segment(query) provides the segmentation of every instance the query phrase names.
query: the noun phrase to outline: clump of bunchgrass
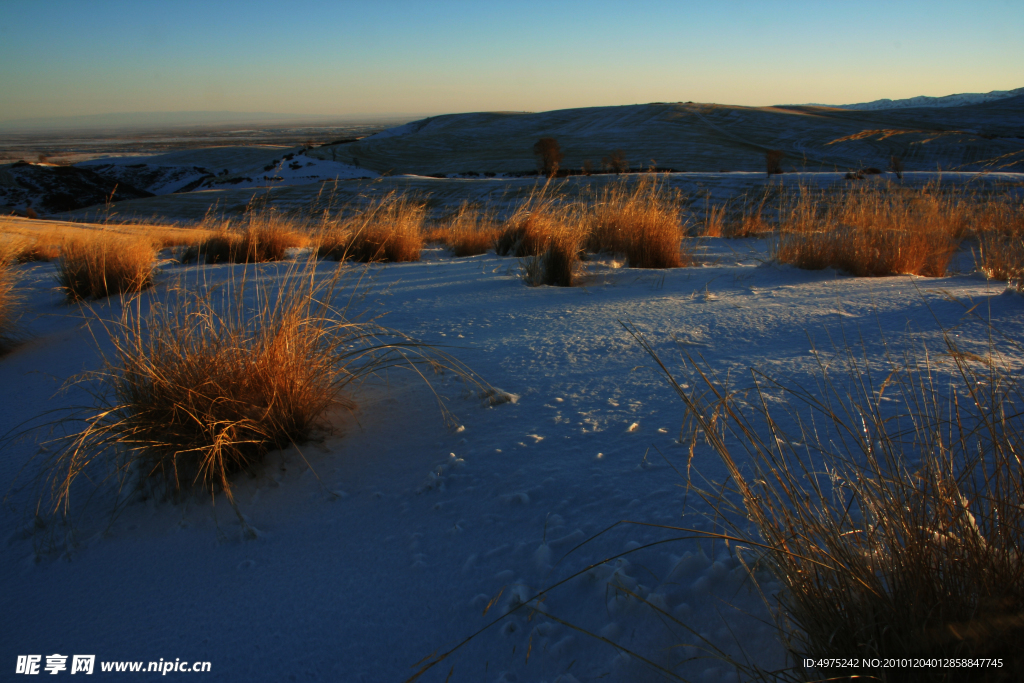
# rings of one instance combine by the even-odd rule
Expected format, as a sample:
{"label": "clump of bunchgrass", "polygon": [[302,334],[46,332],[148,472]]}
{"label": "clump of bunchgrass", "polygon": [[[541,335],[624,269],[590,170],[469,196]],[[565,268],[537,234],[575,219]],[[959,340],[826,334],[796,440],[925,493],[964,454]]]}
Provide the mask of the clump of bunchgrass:
{"label": "clump of bunchgrass", "polygon": [[566,203],[556,196],[551,179],[539,188],[535,188],[523,202],[519,204],[497,235],[495,243],[496,254],[500,256],[512,256],[520,258],[536,257],[543,253],[552,234],[560,229],[560,223],[565,219]]}
{"label": "clump of bunchgrass", "polygon": [[580,216],[578,207],[563,207],[560,212],[561,216],[547,235],[546,245],[540,254],[524,257],[523,266],[523,279],[532,286],[543,285],[569,287],[577,285],[582,269],[581,256],[583,252],[587,234],[584,218]]}
{"label": "clump of bunchgrass", "polygon": [[699,233],[700,236],[713,238],[724,237],[727,231],[727,224],[728,208],[725,204],[719,205],[711,205],[710,196],[705,200],[705,209],[703,219],[700,224]]}
{"label": "clump of bunchgrass", "polygon": [[[963,351],[946,334],[944,356],[888,355],[879,379],[860,355],[847,348],[845,377],[834,376],[823,358],[816,389],[784,384],[754,371],[752,386],[741,391],[719,380],[707,367],[688,357],[691,382],[678,382],[635,327],[626,328],[657,363],[684,404],[695,428],[691,448],[704,439],[727,468],[729,480],[722,490],[701,494],[725,529],[719,534],[754,549],[759,566],[781,584],[779,624],[801,677],[817,680],[815,671],[801,668],[805,659],[1002,658],[999,669],[903,669],[888,674],[887,681],[988,680],[995,670],[1006,680],[1018,679],[1024,669],[1019,643],[1024,631],[1024,476],[1019,454],[1024,446],[1024,395],[1012,374],[992,353],[984,357]],[[876,672],[862,668],[819,672],[833,677]]]}
{"label": "clump of bunchgrass", "polygon": [[688,265],[693,261],[692,254],[682,251],[684,231],[682,216],[683,198],[680,193],[665,187],[654,173],[640,175],[639,180],[620,180],[604,188],[589,209],[591,226],[589,250],[624,254],[630,268],[670,268]]}
{"label": "clump of bunchgrass", "polygon": [[284,260],[287,248],[304,246],[307,239],[297,222],[272,208],[257,209],[250,207],[239,222],[230,219],[206,220],[200,226],[208,232],[206,237],[188,247],[182,256],[182,262],[229,263],[257,263]]}
{"label": "clump of bunchgrass", "polygon": [[78,234],[68,239],[62,244],[60,257],[57,262],[56,275],[58,283],[68,300],[72,301],[103,298],[115,294],[138,292],[152,285],[152,272],[155,253],[151,243],[143,237],[133,237],[105,231],[96,231],[89,234]]}
{"label": "clump of bunchgrass", "polygon": [[17,249],[14,253],[14,259],[19,263],[42,262],[49,262],[58,259],[60,255],[60,246],[64,238],[57,230],[44,230],[28,238],[19,240]]}
{"label": "clump of bunchgrass", "polygon": [[148,313],[139,298],[124,307],[121,319],[107,326],[114,351],[102,370],[77,377],[73,383],[91,390],[97,403],[77,418],[85,423],[79,432],[50,444],[53,451],[44,465],[40,510],[66,517],[82,477],[112,485],[119,495],[144,490],[178,497],[192,493],[224,493],[237,511],[232,494],[233,474],[257,471],[268,451],[307,440],[314,432],[327,428],[330,410],[355,407],[352,391],[363,381],[389,368],[430,369],[446,368],[472,380],[475,376],[446,354],[361,317],[351,308],[358,284],[344,281],[348,269],[333,268],[327,277],[317,278],[315,260],[303,266],[293,265],[272,279],[242,271],[218,287],[177,285],[151,302]]}
{"label": "clump of bunchgrass", "polygon": [[424,231],[427,214],[426,204],[407,195],[390,191],[379,198],[371,200],[348,216],[343,216],[329,222],[321,229],[317,239],[317,248],[320,256],[337,260],[349,259],[361,262],[406,262],[419,260],[424,243]]}
{"label": "clump of bunchgrass", "polygon": [[980,238],[978,257],[978,269],[990,279],[1004,281],[1019,290],[1024,289],[1024,234],[1016,235],[1009,235],[987,234]]}
{"label": "clump of bunchgrass", "polygon": [[789,211],[782,226],[782,234],[775,246],[774,257],[780,262],[807,269],[838,268],[856,276],[879,276],[906,274],[937,277],[945,275],[950,261],[967,233],[972,205],[970,199],[956,193],[944,194],[937,185],[914,190],[891,186],[851,190],[837,196],[803,190]]}
{"label": "clump of bunchgrass", "polygon": [[499,231],[493,215],[469,204],[464,202],[445,228],[444,241],[454,257],[465,257],[484,254],[494,247]]}
{"label": "clump of bunchgrass", "polygon": [[11,242],[0,242],[0,354],[6,353],[18,342],[17,324],[21,302],[21,298],[15,288],[17,279],[14,266],[17,261],[17,255],[18,245]]}

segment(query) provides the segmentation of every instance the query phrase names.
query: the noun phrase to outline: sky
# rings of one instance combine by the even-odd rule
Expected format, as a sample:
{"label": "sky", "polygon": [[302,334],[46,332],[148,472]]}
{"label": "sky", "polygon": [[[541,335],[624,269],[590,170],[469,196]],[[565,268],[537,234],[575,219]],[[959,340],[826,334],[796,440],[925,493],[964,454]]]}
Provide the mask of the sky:
{"label": "sky", "polygon": [[454,113],[472,111],[540,111],[576,107],[679,101],[748,105],[804,103],[846,104],[880,99],[1013,89],[1024,86],[1024,4],[1021,0],[925,1],[911,0],[715,1],[537,2],[530,0],[397,0],[314,2],[295,0],[117,2],[113,1],[0,0],[0,120],[123,112],[190,111],[269,112],[337,117]]}

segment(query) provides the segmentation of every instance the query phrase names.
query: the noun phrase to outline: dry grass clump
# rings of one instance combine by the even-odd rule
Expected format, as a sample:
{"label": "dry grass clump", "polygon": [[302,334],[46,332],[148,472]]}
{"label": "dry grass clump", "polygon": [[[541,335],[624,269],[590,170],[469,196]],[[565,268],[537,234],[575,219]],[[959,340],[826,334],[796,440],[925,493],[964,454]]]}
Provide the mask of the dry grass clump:
{"label": "dry grass clump", "polygon": [[1024,288],[1024,201],[1019,200],[1015,203],[1008,200],[989,202],[976,219],[973,227],[979,243],[978,269],[991,279],[1006,281],[1019,290]]}
{"label": "dry grass clump", "polygon": [[172,228],[152,227],[145,231],[156,250],[178,247],[195,247],[215,234],[200,228]]}
{"label": "dry grass clump", "polygon": [[523,279],[532,286],[542,285],[570,287],[578,283],[582,268],[581,260],[587,235],[584,219],[570,210],[549,234],[543,251],[539,254],[525,257],[523,265]]}
{"label": "dry grass clump", "polygon": [[985,234],[981,237],[979,247],[978,269],[990,279],[1004,281],[1019,290],[1024,289],[1024,233],[1016,235]]}
{"label": "dry grass clump", "polygon": [[911,274],[933,277],[945,276],[949,262],[968,232],[974,205],[969,197],[955,193],[941,193],[937,185],[915,190],[886,186],[881,188],[855,189],[835,196],[803,189],[783,215],[782,232],[774,256],[779,261],[810,269],[834,267],[858,276],[883,276],[897,274]]}
{"label": "dry grass clump", "polygon": [[427,209],[426,204],[409,196],[395,192],[390,192],[377,199],[373,200],[352,215],[343,217],[327,222],[321,229],[317,238],[317,251],[320,256],[337,260],[350,259],[361,262],[403,262],[418,261],[423,247]]}
{"label": "dry grass clump", "polygon": [[837,227],[826,232],[782,235],[772,255],[781,263],[790,263],[798,267],[812,270],[833,267],[858,277],[909,274],[931,277],[943,277],[951,259],[959,245],[950,235],[939,230],[923,230],[918,232],[903,230],[882,230],[846,227]]}
{"label": "dry grass clump", "polygon": [[14,253],[14,258],[18,263],[41,262],[48,262],[56,260],[60,255],[60,246],[63,241],[63,236],[57,230],[47,230],[38,233],[31,237],[19,241],[17,249]]}
{"label": "dry grass clump", "polygon": [[625,254],[629,267],[642,268],[669,268],[687,265],[692,261],[692,255],[681,252],[684,230],[681,214],[683,199],[680,192],[669,189],[659,182],[656,174],[644,174],[635,182],[620,180],[605,188],[590,209],[591,232],[589,246],[591,250]]}
{"label": "dry grass clump", "polygon": [[705,203],[705,212],[699,228],[699,235],[703,237],[709,237],[716,238],[725,236],[727,233],[727,222],[728,208],[725,204],[716,206],[712,205],[709,196]]}
{"label": "dry grass clump", "polygon": [[20,297],[15,289],[16,275],[13,266],[17,261],[18,244],[10,242],[0,242],[0,354],[7,353],[17,342],[18,335],[16,329],[20,306]]}
{"label": "dry grass clump", "polygon": [[[98,401],[84,418],[85,428],[62,440],[44,465],[42,506],[52,513],[67,515],[79,476],[98,477],[121,493],[143,487],[175,496],[190,492],[224,492],[233,506],[230,481],[235,473],[256,470],[268,451],[301,442],[326,425],[329,410],[355,406],[347,390],[378,372],[394,367],[443,366],[471,378],[471,374],[450,357],[351,313],[353,290],[343,291],[345,269],[333,269],[330,277],[317,279],[315,260],[303,266],[293,266],[272,280],[247,281],[245,274],[219,286],[174,287],[145,313],[137,299],[109,329],[115,351],[103,370],[77,378],[77,383],[91,387]],[[344,293],[349,304],[335,305]]]}
{"label": "dry grass clump", "polygon": [[[656,361],[687,408],[700,436],[710,445],[729,471],[728,493],[702,494],[727,525],[722,534],[747,546],[747,559],[770,573],[784,587],[779,597],[783,629],[800,676],[817,680],[816,672],[801,670],[803,658],[937,658],[1002,657],[1002,668],[961,669],[908,667],[886,671],[887,681],[1018,680],[1024,673],[1024,658],[1019,645],[1024,634],[1024,468],[1019,457],[1024,444],[1024,395],[1009,369],[1000,368],[998,359],[962,352],[949,335],[945,336],[947,366],[911,355],[886,361],[881,385],[858,353],[846,349],[844,379],[834,379],[823,359],[816,390],[783,384],[753,371],[754,387],[741,392],[718,381],[705,367],[689,359],[693,384],[678,383],[635,328],[626,327]],[[862,669],[820,671],[827,676],[878,674]]]}
{"label": "dry grass clump", "polygon": [[551,235],[559,231],[567,215],[566,203],[556,197],[550,180],[539,189],[535,189],[507,220],[497,235],[495,243],[496,254],[500,256],[512,256],[520,258],[539,256],[546,248]]}
{"label": "dry grass clump", "polygon": [[499,231],[497,224],[492,214],[471,206],[465,201],[446,227],[444,242],[454,257],[464,257],[484,254],[494,247],[498,237]]}
{"label": "dry grass clump", "polygon": [[90,234],[82,234],[69,238],[62,244],[60,257],[57,262],[56,273],[57,281],[68,300],[98,299],[114,294],[138,292],[152,285],[152,272],[155,253],[151,243],[144,237],[133,237],[110,232],[98,231]]}
{"label": "dry grass clump", "polygon": [[581,259],[590,230],[585,205],[567,202],[556,196],[550,180],[545,185],[533,192],[506,221],[504,226],[497,234],[495,250],[498,255],[509,255],[522,258],[522,278],[528,285],[573,286],[578,280],[582,266]]}
{"label": "dry grass clump", "polygon": [[190,245],[182,256],[182,262],[225,263],[257,263],[283,260],[288,248],[300,247],[306,245],[307,239],[297,222],[272,209],[248,210],[238,227],[229,220],[204,221],[202,228],[208,232],[197,244]]}

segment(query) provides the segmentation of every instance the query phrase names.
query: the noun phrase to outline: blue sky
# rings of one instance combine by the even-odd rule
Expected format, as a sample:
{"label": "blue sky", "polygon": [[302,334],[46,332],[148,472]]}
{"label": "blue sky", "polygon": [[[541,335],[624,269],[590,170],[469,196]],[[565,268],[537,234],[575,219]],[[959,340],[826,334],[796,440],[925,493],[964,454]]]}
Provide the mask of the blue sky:
{"label": "blue sky", "polygon": [[971,2],[827,0],[785,2],[726,0],[695,2],[533,2],[529,0],[324,2],[102,1],[0,0],[0,119],[145,111],[251,111],[343,116],[371,114],[423,114],[487,110],[538,110],[662,101],[695,101],[750,105],[815,102],[839,103],[1024,87],[1024,1],[978,0]]}

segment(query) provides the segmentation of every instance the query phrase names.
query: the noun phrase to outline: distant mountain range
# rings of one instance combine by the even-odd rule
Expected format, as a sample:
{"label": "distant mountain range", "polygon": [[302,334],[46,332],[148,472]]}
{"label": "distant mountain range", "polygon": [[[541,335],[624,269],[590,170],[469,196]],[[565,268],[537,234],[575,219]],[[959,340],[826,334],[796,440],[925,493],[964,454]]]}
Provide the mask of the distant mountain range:
{"label": "distant mountain range", "polygon": [[49,130],[71,131],[109,129],[154,129],[190,126],[253,125],[265,126],[269,124],[313,125],[329,122],[371,122],[379,119],[392,120],[399,118],[411,118],[392,115],[310,115],[262,112],[202,111],[184,111],[180,112],[136,112],[70,116],[27,118],[0,121],[0,131],[17,132],[29,132]]}
{"label": "distant mountain range", "polygon": [[1024,95],[1024,87],[1012,90],[1000,91],[993,91],[986,93],[967,93],[955,94],[939,97],[920,96],[898,100],[882,99],[863,103],[839,105],[811,104],[801,106],[817,106],[856,110],[887,110],[891,109],[952,107],[984,103],[1020,95]]}

